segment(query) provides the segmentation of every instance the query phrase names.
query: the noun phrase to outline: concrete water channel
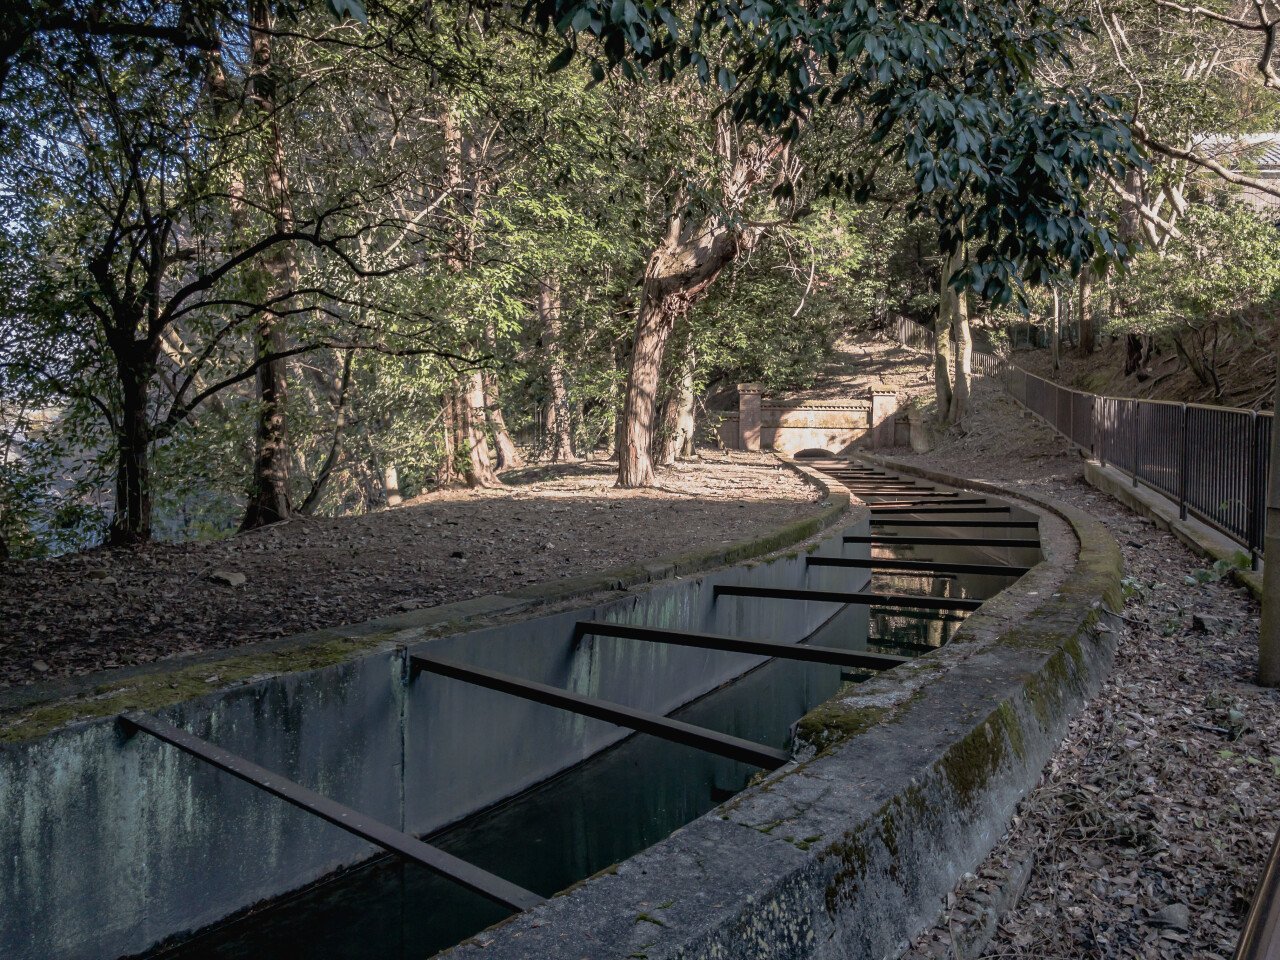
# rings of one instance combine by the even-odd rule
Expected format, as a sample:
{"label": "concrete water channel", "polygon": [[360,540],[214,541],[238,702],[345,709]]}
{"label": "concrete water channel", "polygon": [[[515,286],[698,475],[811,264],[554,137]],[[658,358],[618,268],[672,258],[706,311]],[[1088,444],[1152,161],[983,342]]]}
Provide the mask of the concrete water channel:
{"label": "concrete water channel", "polygon": [[[407,746],[399,762],[422,789],[452,796],[425,817],[398,816],[403,832],[349,811],[235,755],[222,754],[213,734],[195,738],[169,720],[135,714],[121,720],[130,740],[155,737],[186,752],[181,764],[213,766],[218,777],[237,777],[392,852],[334,871],[283,896],[268,899],[145,952],[152,957],[215,958],[276,956],[414,958],[430,956],[643,850],[733,797],[766,771],[790,764],[796,725],[808,712],[855,683],[946,645],[970,613],[1041,559],[1037,516],[1013,502],[945,487],[853,461],[824,458],[807,460],[868,504],[870,516],[840,529],[764,578],[743,570],[661,589],[671,594],[647,604],[625,601],[421,644],[409,650],[403,681],[410,694],[433,703],[418,722],[428,728],[428,743]],[[539,657],[516,651],[521,642],[542,647]]]}

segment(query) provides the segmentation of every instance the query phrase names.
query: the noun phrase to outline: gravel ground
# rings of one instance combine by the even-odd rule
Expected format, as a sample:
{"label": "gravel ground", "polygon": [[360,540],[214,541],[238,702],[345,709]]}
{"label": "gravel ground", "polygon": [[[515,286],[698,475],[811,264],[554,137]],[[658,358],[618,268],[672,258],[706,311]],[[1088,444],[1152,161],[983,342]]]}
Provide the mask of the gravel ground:
{"label": "gravel ground", "polygon": [[100,550],[48,560],[0,563],[0,688],[166,658],[170,656],[353,622],[680,553],[713,543],[738,541],[816,510],[818,492],[767,454],[705,454],[660,473],[656,490],[619,490],[613,486],[616,466],[604,462],[528,469],[507,475],[505,488],[487,491],[445,490],[369,516],[297,520],[217,542],[153,545],[137,550]]}
{"label": "gravel ground", "polygon": [[[1115,670],[1102,691],[1073,723],[1034,791],[1022,802],[1008,835],[950,902],[963,912],[967,893],[1029,859],[1035,864],[1025,893],[982,956],[993,958],[1230,958],[1277,825],[1280,793],[1280,692],[1254,685],[1259,608],[1250,595],[1166,533],[1083,482],[1080,459],[1060,439],[993,388],[984,388],[964,433],[950,436],[926,455],[900,457],[1037,493],[1078,506],[1106,523],[1125,554],[1127,590]],[[916,942],[909,958],[950,956],[952,934],[967,918],[952,912]]]}

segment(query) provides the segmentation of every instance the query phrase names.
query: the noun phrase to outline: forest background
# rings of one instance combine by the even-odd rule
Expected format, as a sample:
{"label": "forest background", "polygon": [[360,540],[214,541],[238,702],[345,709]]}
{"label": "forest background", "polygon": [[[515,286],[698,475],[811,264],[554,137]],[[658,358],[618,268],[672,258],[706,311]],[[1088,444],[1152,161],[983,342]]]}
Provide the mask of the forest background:
{"label": "forest background", "polygon": [[1265,405],[1273,392],[1280,186],[1262,167],[1276,122],[1276,8],[1253,0],[1192,8],[1164,0],[1100,0],[1086,10],[1029,0],[908,6],[854,1],[840,7],[562,2],[504,5],[204,0],[22,0],[0,36],[0,553],[27,557],[110,544],[215,537],[301,515],[365,513],[446,484],[493,485],[523,460],[616,456],[622,486],[651,485],[657,468],[689,454],[714,402],[741,380],[779,391],[809,386],[840,341],[869,336],[901,315],[936,326],[939,343],[938,421],[964,424],[973,335],[1007,352],[1009,331],[1029,322],[1044,327],[1056,370],[1066,332],[1087,373],[1114,367],[1113,390]]}

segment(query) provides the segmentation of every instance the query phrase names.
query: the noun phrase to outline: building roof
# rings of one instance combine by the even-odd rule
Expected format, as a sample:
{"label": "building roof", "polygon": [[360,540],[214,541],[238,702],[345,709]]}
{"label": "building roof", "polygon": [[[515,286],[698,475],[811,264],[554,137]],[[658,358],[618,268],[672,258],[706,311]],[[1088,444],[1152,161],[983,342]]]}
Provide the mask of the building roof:
{"label": "building roof", "polygon": [[1216,160],[1226,166],[1237,168],[1244,165],[1258,168],[1259,172],[1280,174],[1280,131],[1240,135],[1207,135],[1191,145],[1200,155]]}

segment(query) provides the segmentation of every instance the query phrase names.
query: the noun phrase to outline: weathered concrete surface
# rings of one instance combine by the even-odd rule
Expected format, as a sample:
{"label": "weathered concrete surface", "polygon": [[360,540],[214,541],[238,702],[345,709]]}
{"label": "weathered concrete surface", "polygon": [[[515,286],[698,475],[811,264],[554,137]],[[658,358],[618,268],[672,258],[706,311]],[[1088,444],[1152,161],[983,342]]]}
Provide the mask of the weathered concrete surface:
{"label": "weathered concrete surface", "polygon": [[[445,954],[452,958],[670,958],[876,958],[896,955],[906,940],[936,918],[943,898],[963,872],[979,862],[1004,829],[1016,801],[1031,787],[1073,713],[1098,686],[1112,663],[1113,646],[1104,603],[1119,604],[1122,564],[1118,547],[1098,522],[1068,507],[1018,497],[1042,516],[1041,533],[1048,559],[1011,588],[983,605],[948,646],[827,703],[802,721],[797,733],[813,745],[813,756],[781,771],[636,857],[529,913],[515,917]],[[894,468],[962,486],[964,481],[869,458]],[[1008,495],[987,484],[966,485]]]}
{"label": "weathered concrete surface", "polygon": [[[670,558],[625,576],[655,585],[588,606],[513,622],[511,616],[622,582],[614,576],[475,600],[348,629],[135,673],[90,699],[31,704],[7,725],[0,762],[0,955],[8,959],[113,957],[141,950],[369,858],[373,847],[144,736],[125,738],[113,718],[124,708],[158,709],[166,719],[345,804],[415,834],[433,830],[566,768],[625,735],[622,730],[423,674],[409,683],[406,646],[428,641],[433,651],[663,713],[738,675],[761,660],[617,639],[574,645],[571,623],[589,617],[797,641],[836,611],[831,604],[768,605],[759,600],[712,604],[713,583],[801,584],[806,576],[805,554],[843,551],[838,533],[759,563],[718,570],[698,580],[674,580],[699,564],[740,560],[804,539],[829,524],[866,524],[866,510],[850,511],[848,492],[831,484],[828,505],[817,515],[748,542]],[[806,574],[810,585],[836,587],[841,571],[822,567]],[[449,632],[495,615],[508,621],[463,634]]]}
{"label": "weathered concrete surface", "polygon": [[[810,450],[824,450],[834,455],[840,455],[850,450],[856,442],[867,436],[872,427],[873,405],[872,400],[818,401],[790,404],[780,401],[761,401],[759,393],[741,394],[739,412],[721,412],[717,433],[725,447],[737,449],[769,449],[788,455]],[[880,402],[885,411],[881,418],[887,423],[893,419],[888,402],[882,398]]]}
{"label": "weathered concrete surface", "polygon": [[[1085,462],[1085,479],[1089,484],[1120,501],[1133,510],[1151,519],[1160,527],[1167,530],[1197,553],[1208,558],[1234,564],[1246,555],[1239,544],[1217,530],[1193,517],[1181,520],[1176,504],[1157,492],[1141,484],[1134,486],[1131,479],[1120,471],[1091,460]],[[1234,579],[1249,590],[1259,602],[1263,602],[1263,579],[1261,571],[1255,571],[1235,566],[1231,572]]]}

